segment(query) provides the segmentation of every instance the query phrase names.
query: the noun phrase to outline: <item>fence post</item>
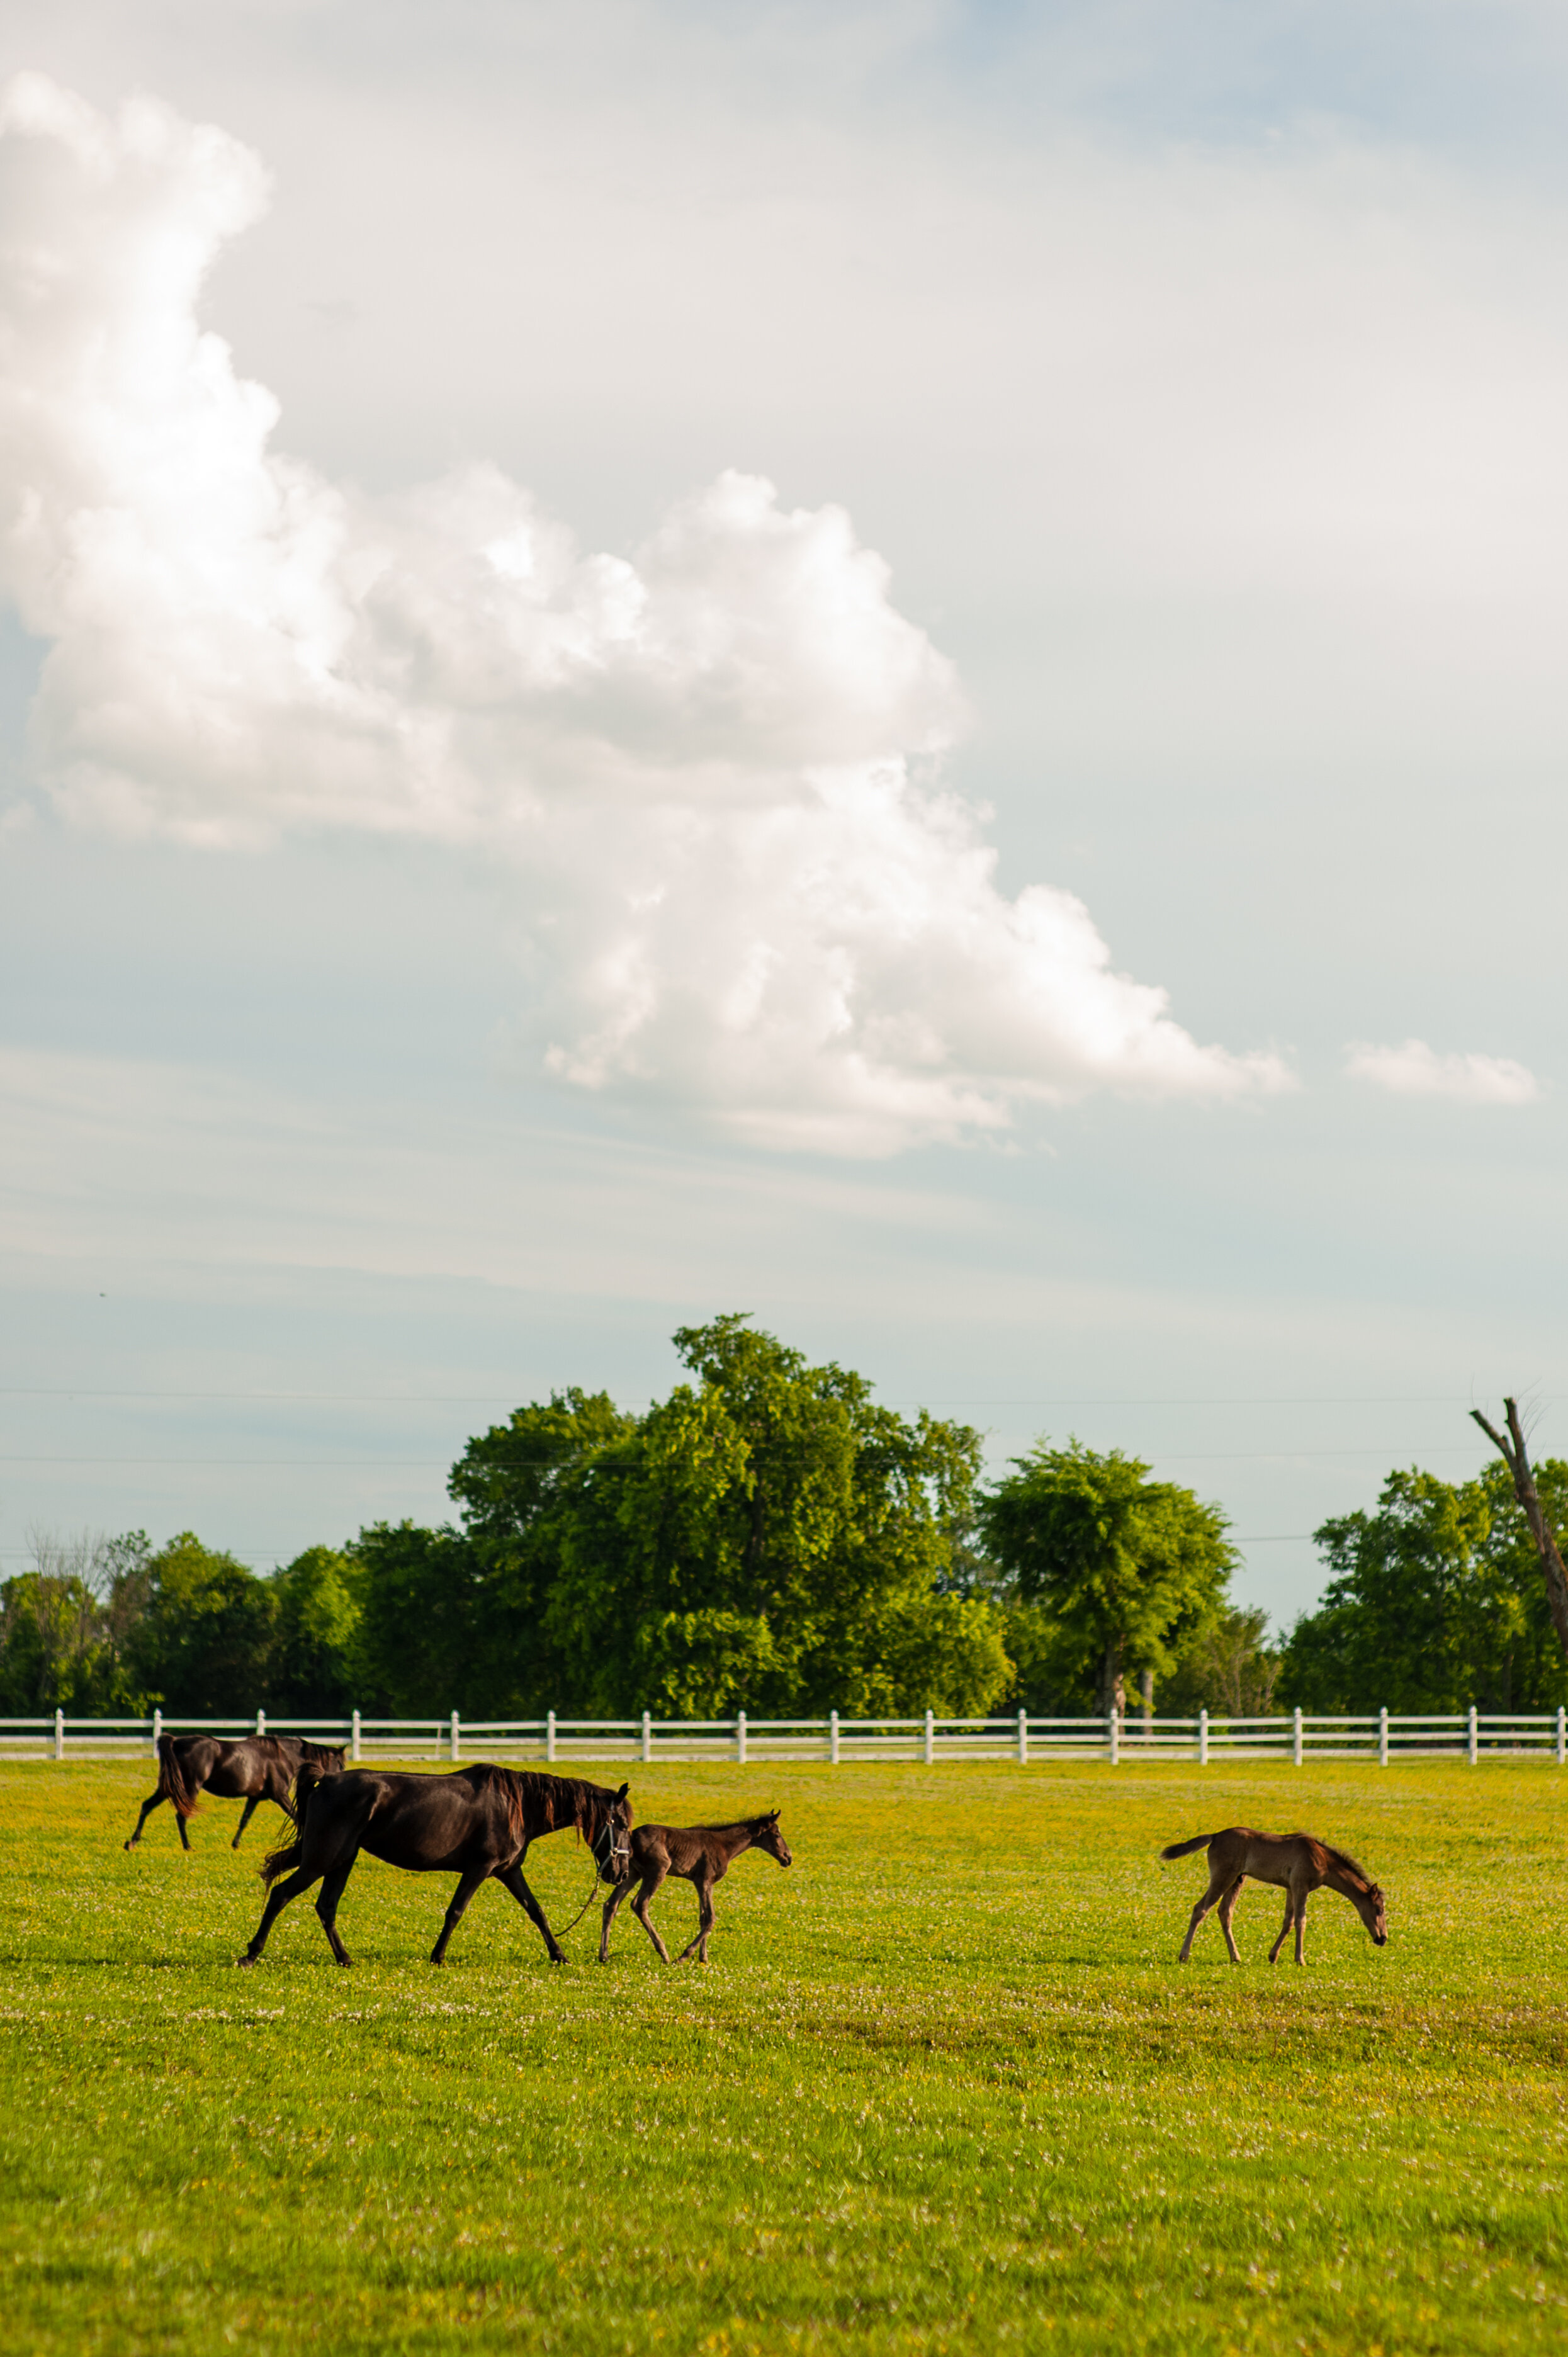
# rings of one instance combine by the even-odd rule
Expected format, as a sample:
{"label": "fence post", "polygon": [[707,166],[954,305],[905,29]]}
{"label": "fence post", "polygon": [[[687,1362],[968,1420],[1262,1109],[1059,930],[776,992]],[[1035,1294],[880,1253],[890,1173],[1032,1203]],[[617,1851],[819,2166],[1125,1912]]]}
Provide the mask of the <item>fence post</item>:
{"label": "fence post", "polygon": [[57,1761],[64,1758],[64,1717],[62,1708],[57,1707],[55,1714],[54,1755]]}
{"label": "fence post", "polygon": [[746,1764],[746,1715],[743,1708],[737,1714],[736,1727],[736,1760],[739,1764]]}
{"label": "fence post", "polygon": [[934,1715],[929,1707],[925,1714],[924,1746],[924,1764],[934,1764],[935,1756]]}
{"label": "fence post", "polygon": [[1560,1705],[1557,1715],[1556,1730],[1556,1759],[1559,1765],[1568,1764],[1568,1710]]}
{"label": "fence post", "polygon": [[1207,1707],[1200,1709],[1198,1729],[1198,1761],[1200,1765],[1208,1765],[1209,1756],[1208,1737],[1209,1724]]}
{"label": "fence post", "polygon": [[352,1711],[351,1725],[351,1759],[354,1764],[360,1764],[361,1755],[360,1738],[361,1729],[360,1712],[357,1707]]}
{"label": "fence post", "polygon": [[153,1731],[152,1738],[154,1757],[156,1755],[158,1745],[162,1736],[162,1715],[160,1706],[155,1706],[152,1724]]}
{"label": "fence post", "polygon": [[1299,1706],[1294,1710],[1293,1727],[1293,1763],[1299,1768],[1303,1763],[1303,1713]]}
{"label": "fence post", "polygon": [[1113,1768],[1119,1764],[1119,1717],[1113,1706],[1108,1714],[1108,1744],[1110,1763]]}
{"label": "fence post", "polygon": [[[840,1764],[840,1745],[839,1715],[835,1709],[830,1713],[829,1730],[829,1753],[830,1764]],[[1560,1713],[1560,1731],[1562,1717]]]}
{"label": "fence post", "polygon": [[556,1757],[556,1716],[553,1709],[547,1713],[545,1749],[547,1763],[554,1763]]}
{"label": "fence post", "polygon": [[1477,1711],[1473,1703],[1468,1712],[1467,1737],[1467,1749],[1469,1765],[1477,1764],[1478,1748]]}
{"label": "fence post", "polygon": [[453,1761],[456,1762],[460,1756],[460,1725],[459,1715],[455,1709],[450,1715],[450,1755]]}
{"label": "fence post", "polygon": [[257,1713],[256,1734],[261,1737],[264,1737],[266,1730],[265,1714],[264,1709],[259,1707]]}
{"label": "fence post", "polygon": [[1387,1767],[1389,1760],[1389,1713],[1386,1706],[1380,1707],[1379,1725],[1379,1766]]}
{"label": "fence post", "polygon": [[1020,1709],[1017,1721],[1017,1757],[1020,1764],[1026,1764],[1028,1760],[1028,1746],[1027,1719],[1026,1710]]}
{"label": "fence post", "polygon": [[652,1736],[650,1713],[645,1709],[641,1717],[641,1760],[645,1764],[652,1761]]}

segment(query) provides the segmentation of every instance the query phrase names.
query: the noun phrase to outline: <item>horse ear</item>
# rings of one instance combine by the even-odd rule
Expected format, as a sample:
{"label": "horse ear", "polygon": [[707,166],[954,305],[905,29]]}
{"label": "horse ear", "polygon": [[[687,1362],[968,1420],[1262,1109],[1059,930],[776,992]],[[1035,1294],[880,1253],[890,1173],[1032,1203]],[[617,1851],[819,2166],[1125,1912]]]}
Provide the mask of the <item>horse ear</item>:
{"label": "horse ear", "polygon": [[626,1799],[629,1791],[629,1782],[623,1782],[614,1797],[618,1803]]}

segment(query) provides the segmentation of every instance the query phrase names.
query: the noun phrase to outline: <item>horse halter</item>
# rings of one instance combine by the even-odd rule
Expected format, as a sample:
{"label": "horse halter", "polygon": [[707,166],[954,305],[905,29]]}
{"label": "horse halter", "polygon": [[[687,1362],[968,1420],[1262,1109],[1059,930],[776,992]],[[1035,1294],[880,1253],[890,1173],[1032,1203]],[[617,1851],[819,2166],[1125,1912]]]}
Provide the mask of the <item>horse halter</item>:
{"label": "horse halter", "polygon": [[629,1829],[613,1815],[608,1817],[592,1846],[592,1852],[603,1880],[619,1882],[630,1856]]}

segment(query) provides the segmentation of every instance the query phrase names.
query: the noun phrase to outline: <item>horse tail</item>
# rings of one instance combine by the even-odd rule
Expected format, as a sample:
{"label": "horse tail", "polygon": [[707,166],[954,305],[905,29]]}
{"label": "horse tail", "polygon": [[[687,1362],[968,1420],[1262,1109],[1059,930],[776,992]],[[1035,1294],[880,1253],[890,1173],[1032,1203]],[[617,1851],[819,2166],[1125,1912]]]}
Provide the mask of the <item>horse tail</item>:
{"label": "horse tail", "polygon": [[176,1738],[165,1734],[158,1738],[157,1749],[159,1766],[159,1793],[171,1801],[180,1819],[186,1820],[197,1813],[200,1804],[187,1781]]}
{"label": "horse tail", "polygon": [[260,1869],[261,1878],[269,1887],[284,1876],[297,1869],[303,1862],[306,1833],[306,1816],[311,1795],[323,1780],[321,1771],[307,1760],[302,1762],[296,1771],[288,1804],[295,1825],[295,1838],[284,1847],[266,1853]]}
{"label": "horse tail", "polygon": [[1162,1860],[1168,1861],[1176,1859],[1206,1847],[1216,1837],[1205,1835],[1166,1846],[1159,1854]]}

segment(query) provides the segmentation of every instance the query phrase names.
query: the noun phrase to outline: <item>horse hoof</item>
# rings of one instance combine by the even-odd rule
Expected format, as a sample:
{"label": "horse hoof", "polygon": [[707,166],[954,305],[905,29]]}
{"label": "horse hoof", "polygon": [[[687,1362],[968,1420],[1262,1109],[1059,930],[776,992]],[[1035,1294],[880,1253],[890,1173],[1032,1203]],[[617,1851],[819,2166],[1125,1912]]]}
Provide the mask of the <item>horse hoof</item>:
{"label": "horse hoof", "polygon": [[247,1953],[235,1960],[236,1968],[248,1968],[252,1966],[258,1962],[258,1958]]}

